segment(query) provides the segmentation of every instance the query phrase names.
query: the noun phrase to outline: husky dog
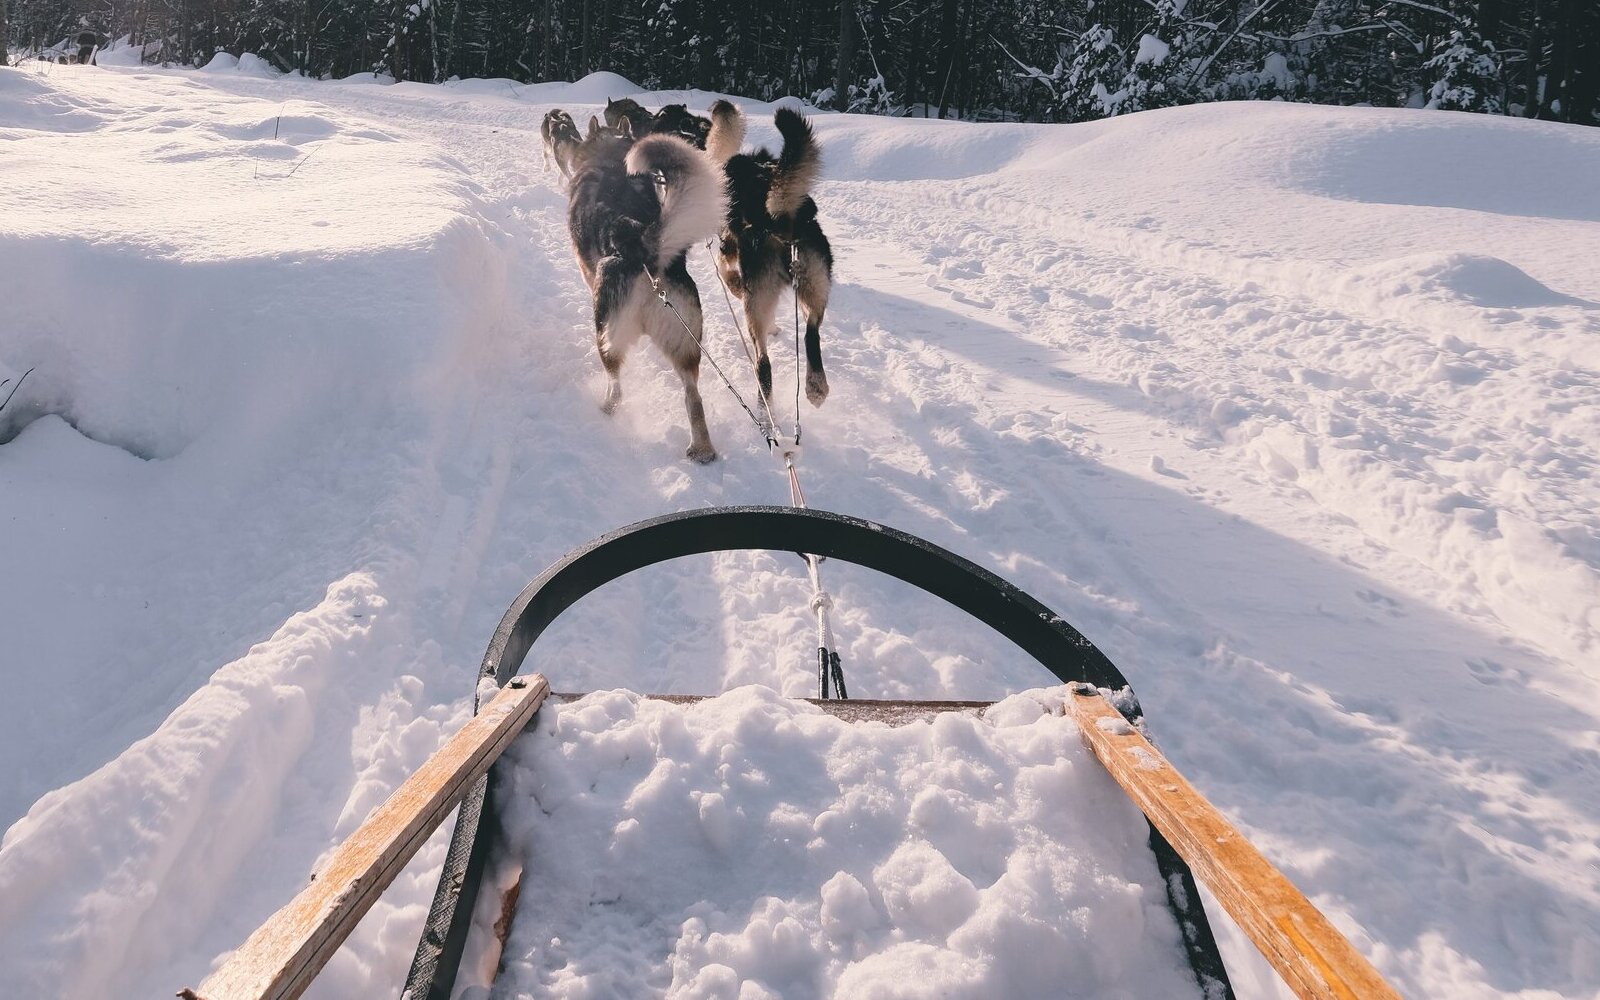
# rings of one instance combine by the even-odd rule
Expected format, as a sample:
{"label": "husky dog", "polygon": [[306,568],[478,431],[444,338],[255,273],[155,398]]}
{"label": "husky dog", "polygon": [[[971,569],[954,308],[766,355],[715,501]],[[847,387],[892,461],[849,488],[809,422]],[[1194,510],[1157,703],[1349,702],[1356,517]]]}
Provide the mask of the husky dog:
{"label": "husky dog", "polygon": [[560,109],[553,109],[546,114],[541,125],[541,133],[544,145],[544,162],[547,170],[553,158],[564,179],[570,179],[572,171],[572,158],[583,138],[570,114]]}
{"label": "husky dog", "polygon": [[[592,117],[585,139],[577,149],[569,196],[569,230],[580,269],[593,295],[596,344],[609,383],[602,410],[610,415],[621,401],[620,370],[627,351],[642,335],[652,339],[683,381],[691,437],[687,457],[703,464],[715,459],[697,383],[701,357],[702,315],[697,289],[685,265],[688,248],[715,235],[727,212],[724,179],[703,155],[675,136],[650,136],[633,142],[628,129],[606,130]],[[678,314],[657,300],[652,276]]]}
{"label": "husky dog", "polygon": [[675,134],[701,149],[705,150],[712,123],[710,119],[689,113],[685,104],[673,104],[662,107],[653,117],[650,128],[652,134]]}
{"label": "husky dog", "polygon": [[636,101],[628,97],[617,100],[608,100],[603,113],[605,125],[613,129],[618,128],[621,121],[630,122],[633,136],[641,138],[651,132],[652,114]]}
{"label": "husky dog", "polygon": [[774,121],[783,139],[782,151],[775,158],[765,147],[749,154],[738,153],[744,134],[744,115],[729,102],[720,99],[711,107],[712,123],[707,143],[707,157],[723,166],[730,198],[717,253],[717,267],[728,287],[740,298],[757,358],[757,374],[763,396],[771,400],[772,376],[766,341],[775,331],[778,302],[792,281],[806,320],[806,396],[813,406],[822,406],[829,392],[820,349],[820,327],[829,298],[833,260],[830,245],[817,220],[817,207],[809,192],[820,171],[821,156],[810,125],[801,114],[786,108],[777,110]]}

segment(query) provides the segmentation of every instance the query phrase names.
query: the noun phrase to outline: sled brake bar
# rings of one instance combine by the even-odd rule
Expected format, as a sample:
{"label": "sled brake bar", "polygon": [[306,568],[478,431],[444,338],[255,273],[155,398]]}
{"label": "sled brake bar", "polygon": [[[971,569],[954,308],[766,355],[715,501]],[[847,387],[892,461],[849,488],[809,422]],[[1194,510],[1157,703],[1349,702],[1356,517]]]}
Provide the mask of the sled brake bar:
{"label": "sled brake bar", "polygon": [[550,690],[544,676],[536,674],[515,677],[341,844],[304,890],[257,929],[198,990],[185,989],[177,995],[186,1000],[292,1000],[299,997],[383,892],[467,792],[530,721]]}
{"label": "sled brake bar", "polygon": [[1301,1000],[1400,1000],[1399,994],[1304,895],[1206,800],[1091,684],[1073,684],[1069,708],[1096,757],[1191,868]]}

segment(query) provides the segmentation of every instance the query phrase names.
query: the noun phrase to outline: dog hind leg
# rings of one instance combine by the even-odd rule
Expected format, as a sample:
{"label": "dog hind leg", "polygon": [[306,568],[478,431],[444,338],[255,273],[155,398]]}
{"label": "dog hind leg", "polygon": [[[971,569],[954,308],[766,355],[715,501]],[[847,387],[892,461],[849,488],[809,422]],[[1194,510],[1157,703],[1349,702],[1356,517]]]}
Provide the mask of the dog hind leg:
{"label": "dog hind leg", "polygon": [[622,399],[622,389],[620,381],[620,372],[624,358],[623,353],[613,347],[606,328],[597,329],[596,339],[597,347],[602,365],[607,375],[608,381],[605,398],[601,405],[602,412],[612,416]]}
{"label": "dog hind leg", "polygon": [[807,371],[806,394],[808,400],[814,407],[820,407],[828,397],[829,387],[823,365],[820,342],[820,328],[828,302],[832,282],[825,264],[820,258],[803,255],[797,293],[806,316],[805,346]]}
{"label": "dog hind leg", "polygon": [[643,284],[639,284],[638,307],[642,310],[641,327],[655,343],[683,382],[685,407],[690,426],[691,442],[685,454],[692,461],[703,464],[716,460],[717,453],[710,439],[703,402],[698,387],[699,370],[702,356],[699,345],[704,338],[703,314],[697,290],[680,260],[662,277],[669,299],[676,305],[676,313],[663,309]]}
{"label": "dog hind leg", "polygon": [[757,376],[761,394],[770,407],[772,398],[772,367],[768,350],[768,342],[775,329],[776,294],[770,282],[761,282],[752,287],[746,284],[744,304],[746,324],[754,349]]}
{"label": "dog hind leg", "polygon": [[808,310],[805,344],[807,371],[805,390],[808,401],[815,407],[820,407],[825,401],[829,393],[829,386],[823,366],[820,345],[820,326],[824,312],[819,309],[815,311]]}
{"label": "dog hind leg", "polygon": [[698,358],[693,365],[679,366],[677,370],[684,386],[685,404],[691,432],[691,442],[685,454],[690,459],[700,464],[711,463],[718,456],[710,440],[703,403],[698,388]]}
{"label": "dog hind leg", "polygon": [[628,349],[637,338],[639,321],[636,307],[629,301],[638,279],[615,257],[602,259],[595,272],[594,318],[597,351],[608,379],[607,392],[601,408],[606,415],[612,415],[622,400],[620,372]]}

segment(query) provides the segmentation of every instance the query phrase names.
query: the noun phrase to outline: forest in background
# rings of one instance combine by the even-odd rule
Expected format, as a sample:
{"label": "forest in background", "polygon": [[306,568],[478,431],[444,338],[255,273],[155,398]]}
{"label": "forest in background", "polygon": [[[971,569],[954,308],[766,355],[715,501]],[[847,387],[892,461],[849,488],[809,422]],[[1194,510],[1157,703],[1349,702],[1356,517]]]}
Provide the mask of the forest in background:
{"label": "forest in background", "polygon": [[282,70],[329,78],[371,71],[401,80],[440,82],[455,77],[502,77],[524,82],[575,80],[593,71],[613,71],[648,89],[696,88],[770,100],[790,94],[842,110],[964,119],[1075,122],[1162,106],[1231,99],[1278,99],[1322,104],[1431,107],[1600,125],[1600,0],[845,0],[841,2],[736,3],[723,0],[0,0],[0,31],[16,56],[75,47],[80,33],[140,46],[146,61],[203,66],[216,52],[255,52]]}

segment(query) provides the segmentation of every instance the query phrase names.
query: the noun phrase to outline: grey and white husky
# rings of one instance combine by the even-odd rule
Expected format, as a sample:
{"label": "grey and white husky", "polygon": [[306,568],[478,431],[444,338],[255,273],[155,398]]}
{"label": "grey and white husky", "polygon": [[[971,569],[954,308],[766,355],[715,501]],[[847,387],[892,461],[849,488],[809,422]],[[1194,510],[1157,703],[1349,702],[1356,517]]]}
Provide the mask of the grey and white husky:
{"label": "grey and white husky", "polygon": [[570,179],[572,158],[582,140],[582,136],[570,114],[560,109],[554,109],[546,113],[541,124],[541,132],[544,150],[544,163],[547,170],[554,160],[564,180]]}
{"label": "grey and white husky", "polygon": [[[569,192],[569,231],[581,271],[593,295],[596,344],[609,381],[603,411],[612,414],[621,400],[620,370],[627,352],[642,335],[655,343],[682,379],[691,434],[687,457],[702,464],[716,459],[698,388],[702,315],[697,288],[686,267],[687,249],[714,236],[725,220],[727,199],[723,175],[696,149],[674,136],[649,136],[634,142],[627,133],[603,128],[591,117],[587,135],[575,152]],[[656,298],[652,275],[676,310],[676,315]]]}
{"label": "grey and white husky", "polygon": [[817,220],[817,206],[809,193],[821,169],[821,154],[808,121],[792,109],[779,109],[773,119],[783,139],[782,151],[775,156],[763,147],[752,153],[739,153],[745,130],[743,114],[732,104],[721,99],[710,108],[712,123],[706,146],[709,159],[723,167],[729,194],[728,210],[720,234],[716,263],[725,283],[742,301],[747,327],[755,346],[758,378],[762,393],[770,402],[773,378],[766,344],[775,331],[777,306],[793,281],[805,319],[806,396],[814,406],[821,406],[830,391],[821,358],[820,328],[830,295],[833,259],[830,245]]}

